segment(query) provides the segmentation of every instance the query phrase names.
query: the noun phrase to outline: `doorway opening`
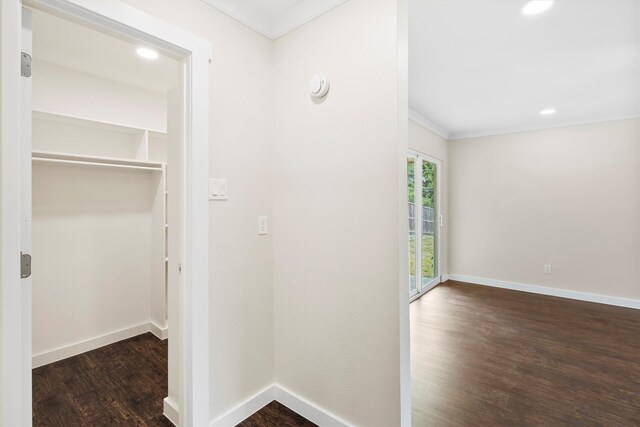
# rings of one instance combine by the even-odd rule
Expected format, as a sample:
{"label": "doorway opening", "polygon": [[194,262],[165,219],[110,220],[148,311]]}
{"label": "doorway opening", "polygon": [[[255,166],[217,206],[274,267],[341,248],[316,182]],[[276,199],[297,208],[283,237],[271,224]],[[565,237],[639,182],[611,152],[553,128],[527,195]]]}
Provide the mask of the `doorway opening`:
{"label": "doorway opening", "polygon": [[31,86],[31,173],[32,255],[37,261],[32,270],[32,313],[33,419],[36,424],[57,420],[75,424],[122,423],[133,417],[151,425],[159,423],[163,413],[163,399],[177,400],[177,345],[165,342],[169,336],[176,339],[177,276],[169,270],[170,260],[175,264],[179,238],[176,200],[180,199],[176,173],[179,169],[180,62],[135,41],[124,40],[37,9],[23,9],[23,34],[31,32],[32,46],[31,80],[23,83]]}
{"label": "doorway opening", "polygon": [[441,208],[441,174],[442,162],[419,153],[410,153],[407,158],[408,207],[409,253],[409,294],[411,300],[415,300],[434,287],[440,282],[439,260],[440,256],[440,228],[442,223]]}
{"label": "doorway opening", "polygon": [[[3,314],[2,377],[2,390],[13,391],[3,396],[0,425],[29,425],[32,421],[32,278],[28,258],[32,251],[32,118],[31,99],[32,81],[27,58],[33,54],[30,15],[23,5],[41,10],[114,36],[122,40],[143,44],[179,62],[180,76],[176,118],[179,162],[168,170],[175,176],[176,197],[169,197],[168,206],[175,205],[176,248],[173,260],[170,248],[168,267],[170,278],[173,270],[180,283],[177,290],[175,325],[168,328],[179,336],[169,342],[176,346],[178,385],[172,407],[174,418],[182,425],[205,425],[209,423],[210,398],[209,319],[208,240],[201,237],[208,234],[208,202],[206,198],[209,166],[209,71],[211,59],[211,43],[125,4],[108,2],[62,2],[54,0],[24,0],[13,2],[1,2],[0,31],[3,44],[2,78],[0,96],[2,103],[2,183],[15,183],[2,186],[2,207],[3,253],[14,254],[0,259],[3,274],[1,308]],[[164,410],[166,414],[169,402],[165,399]],[[110,163],[105,155],[102,163]],[[34,269],[39,261],[33,258]]]}

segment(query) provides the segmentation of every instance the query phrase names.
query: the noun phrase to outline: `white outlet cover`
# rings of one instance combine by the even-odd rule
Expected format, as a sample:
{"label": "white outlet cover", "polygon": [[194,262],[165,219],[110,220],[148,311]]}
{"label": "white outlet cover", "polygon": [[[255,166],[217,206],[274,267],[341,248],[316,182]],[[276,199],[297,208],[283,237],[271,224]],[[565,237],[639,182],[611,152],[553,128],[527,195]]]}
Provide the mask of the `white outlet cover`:
{"label": "white outlet cover", "polygon": [[217,179],[213,178],[209,180],[209,200],[228,200],[228,184],[226,179]]}

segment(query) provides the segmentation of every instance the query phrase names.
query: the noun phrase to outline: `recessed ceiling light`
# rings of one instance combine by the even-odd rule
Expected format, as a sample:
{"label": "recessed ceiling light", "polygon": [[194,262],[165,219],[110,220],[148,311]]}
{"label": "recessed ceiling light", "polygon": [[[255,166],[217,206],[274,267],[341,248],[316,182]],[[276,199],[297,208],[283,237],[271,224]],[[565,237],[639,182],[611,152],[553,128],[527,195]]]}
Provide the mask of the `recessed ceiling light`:
{"label": "recessed ceiling light", "polygon": [[534,15],[543,12],[549,8],[553,5],[553,0],[533,0],[528,2],[523,6],[522,11],[523,15]]}
{"label": "recessed ceiling light", "polygon": [[556,109],[552,108],[548,108],[550,109],[545,109],[541,110],[539,114],[542,115],[551,115],[556,113]]}
{"label": "recessed ceiling light", "polygon": [[159,54],[155,51],[151,49],[142,47],[141,47],[136,50],[136,53],[141,57],[146,58],[144,59],[154,60],[158,58]]}

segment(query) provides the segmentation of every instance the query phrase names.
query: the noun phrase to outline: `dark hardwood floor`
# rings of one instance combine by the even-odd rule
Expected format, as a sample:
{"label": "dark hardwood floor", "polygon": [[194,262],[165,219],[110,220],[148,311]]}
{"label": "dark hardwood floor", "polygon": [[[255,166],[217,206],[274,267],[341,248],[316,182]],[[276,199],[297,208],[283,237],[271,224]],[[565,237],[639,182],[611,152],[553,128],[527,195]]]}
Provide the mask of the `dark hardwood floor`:
{"label": "dark hardwood floor", "polygon": [[640,311],[636,310],[448,281],[411,304],[412,425],[419,426],[640,426]]}
{"label": "dark hardwood floor", "polygon": [[[167,341],[161,341],[151,334],[147,333],[60,361],[33,370],[33,425],[54,427],[97,426],[174,426],[163,415],[163,398],[167,396]],[[316,425],[277,402],[273,401],[241,423],[239,427],[311,427]]]}
{"label": "dark hardwood floor", "polygon": [[117,343],[34,369],[33,374],[33,426],[110,426],[114,425],[133,426],[174,426],[163,416],[163,398],[167,396],[167,341],[161,341],[149,332]]}

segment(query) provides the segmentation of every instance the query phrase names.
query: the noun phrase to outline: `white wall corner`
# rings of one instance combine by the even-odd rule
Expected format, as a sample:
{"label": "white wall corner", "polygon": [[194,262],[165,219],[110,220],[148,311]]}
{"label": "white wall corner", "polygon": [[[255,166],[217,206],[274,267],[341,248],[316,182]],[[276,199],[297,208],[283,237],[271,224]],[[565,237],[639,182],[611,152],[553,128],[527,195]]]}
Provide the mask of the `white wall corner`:
{"label": "white wall corner", "polygon": [[167,397],[163,399],[163,412],[164,416],[176,426],[178,426],[179,420],[179,412],[178,403],[171,398]]}
{"label": "white wall corner", "polygon": [[210,427],[224,427],[235,426],[274,400],[276,395],[275,389],[276,385],[271,385],[257,393],[245,401],[222,415],[216,419],[210,422]]}
{"label": "white wall corner", "polygon": [[412,120],[418,124],[435,133],[446,140],[450,140],[451,133],[446,130],[412,109],[409,109],[409,119]]}
{"label": "white wall corner", "polygon": [[274,386],[275,392],[275,400],[302,416],[320,426],[335,427],[348,427],[350,424],[320,407],[306,400],[283,387],[277,384]]}
{"label": "white wall corner", "polygon": [[164,340],[168,338],[168,328],[166,325],[166,321],[164,327],[162,327],[157,324],[153,321],[149,321],[149,331],[159,339]]}
{"label": "white wall corner", "polygon": [[[277,384],[274,384],[264,389],[211,422],[209,427],[225,427],[234,426],[240,423],[255,413],[268,404],[275,400],[300,415],[320,426],[335,427],[348,427],[349,424],[327,411],[314,404],[309,402]],[[166,399],[165,400],[165,416],[166,414]]]}
{"label": "white wall corner", "polygon": [[347,0],[325,0],[303,1],[296,4],[280,14],[276,16],[269,16],[262,13],[250,4],[242,1],[232,0],[201,0],[204,2],[270,39],[274,40],[283,35],[299,27],[345,2]]}
{"label": "white wall corner", "polygon": [[227,15],[263,35],[267,37],[272,38],[270,35],[272,32],[273,23],[268,17],[262,14],[248,3],[241,1],[215,0],[202,0],[203,2]]}
{"label": "white wall corner", "polygon": [[441,282],[445,282],[450,279],[450,275],[448,274],[443,274],[441,277]]}
{"label": "white wall corner", "polygon": [[534,285],[478,277],[459,274],[450,274],[448,279],[457,281],[480,285],[526,292],[557,297],[616,306],[629,308],[640,309],[640,300],[630,299],[568,290],[562,289],[545,287]]}
{"label": "white wall corner", "polygon": [[348,0],[316,0],[312,1],[301,1],[274,19],[272,25],[270,38],[275,39],[299,27],[321,15],[342,4]]}

